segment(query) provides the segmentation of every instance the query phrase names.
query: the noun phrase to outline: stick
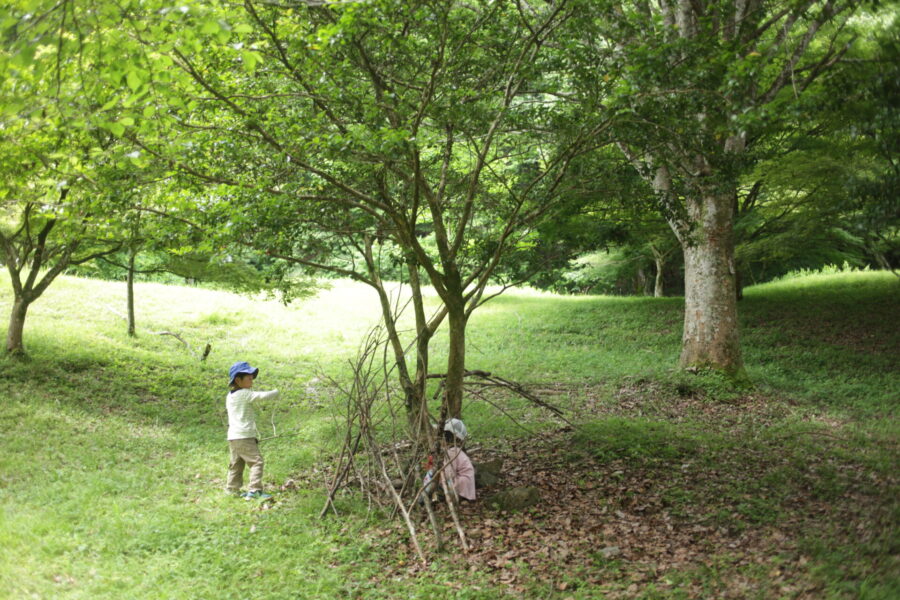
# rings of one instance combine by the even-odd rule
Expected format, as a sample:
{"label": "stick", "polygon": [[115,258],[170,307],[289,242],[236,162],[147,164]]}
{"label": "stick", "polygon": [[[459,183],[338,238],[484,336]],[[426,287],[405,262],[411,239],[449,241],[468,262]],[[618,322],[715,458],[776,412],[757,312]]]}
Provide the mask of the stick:
{"label": "stick", "polygon": [[[492,373],[480,370],[464,370],[464,377],[467,376],[492,377]],[[447,374],[428,374],[425,378],[432,379],[445,379],[447,376]]]}
{"label": "stick", "polygon": [[127,315],[124,314],[119,311],[108,306],[103,306],[103,308],[119,317],[124,320],[127,321],[128,319]]}
{"label": "stick", "polygon": [[[331,485],[325,505],[320,513],[319,518],[324,518],[329,506],[337,513],[333,503],[334,496],[349,471],[353,461],[353,457],[357,450],[360,442],[361,433],[358,432],[352,448],[349,453],[347,462],[342,469],[335,473],[335,478]],[[341,457],[339,459],[339,464],[343,459],[345,451],[349,448],[350,444],[346,443],[342,449]]]}
{"label": "stick", "polygon": [[485,378],[490,381],[495,382],[501,386],[510,389],[529,401],[554,413],[568,424],[571,425],[573,424],[565,418],[562,410],[542,400],[533,394],[527,391],[522,385],[496,376]]}
{"label": "stick", "polygon": [[[490,372],[479,370],[466,370],[463,377],[477,377],[486,381],[484,383],[480,382],[471,383],[467,385],[480,385],[486,387],[504,387],[514,392],[532,403],[553,413],[569,425],[574,427],[573,423],[563,416],[562,409],[550,404],[528,391],[520,384],[494,375]],[[443,384],[447,376],[446,374],[428,374],[426,377],[430,379],[441,379],[438,390],[442,389]]]}
{"label": "stick", "polygon": [[405,506],[402,499],[393,487],[391,480],[384,463],[378,450],[378,446],[373,437],[370,430],[367,427],[366,432],[367,440],[371,454],[375,459],[381,472],[389,492],[401,513],[407,526],[413,546],[423,566],[427,566],[427,561],[420,547],[417,536],[415,527]]}
{"label": "stick", "polygon": [[260,439],[259,442],[268,441],[273,439],[282,438],[292,437],[298,435],[303,432],[299,431],[293,431],[295,432],[283,433],[285,434],[275,435]]}
{"label": "stick", "polygon": [[[450,512],[460,539],[464,553],[468,553],[470,549],[466,540],[465,534],[460,522],[458,514],[455,507],[456,501],[455,488],[452,492],[452,496],[445,478],[442,474],[440,477],[441,484],[445,494]],[[448,462],[449,464],[449,456],[447,456]]]}
{"label": "stick", "polygon": [[443,548],[443,544],[442,537],[436,515],[435,515],[429,494],[425,493],[423,499],[427,514],[432,527],[436,542],[436,549],[439,553]]}
{"label": "stick", "polygon": [[546,440],[546,436],[533,431],[523,425],[508,412],[500,406],[487,398],[481,393],[476,391],[472,391],[473,396],[480,400],[489,404],[499,411],[517,426],[533,437],[540,437]]}
{"label": "stick", "polygon": [[151,335],[157,335],[164,336],[166,335],[171,336],[180,341],[193,356],[202,362],[207,358],[211,350],[211,344],[207,343],[202,356],[197,354],[194,350],[178,333],[166,331],[162,331],[160,332],[151,332]]}

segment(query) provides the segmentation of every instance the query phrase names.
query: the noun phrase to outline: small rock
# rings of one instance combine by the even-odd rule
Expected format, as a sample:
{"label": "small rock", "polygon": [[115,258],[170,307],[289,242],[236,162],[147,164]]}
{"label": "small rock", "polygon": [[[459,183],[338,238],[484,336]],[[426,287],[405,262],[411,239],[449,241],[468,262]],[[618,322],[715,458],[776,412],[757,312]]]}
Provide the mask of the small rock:
{"label": "small rock", "polygon": [[487,462],[474,464],[475,472],[475,482],[477,488],[489,487],[495,485],[499,482],[502,465],[502,461],[498,460],[487,461]]}
{"label": "small rock", "polygon": [[607,559],[614,557],[622,553],[618,546],[608,546],[600,550],[600,554]]}
{"label": "small rock", "polygon": [[502,511],[512,511],[521,510],[535,505],[540,502],[540,494],[538,488],[528,487],[513,488],[499,492],[488,499],[488,504]]}

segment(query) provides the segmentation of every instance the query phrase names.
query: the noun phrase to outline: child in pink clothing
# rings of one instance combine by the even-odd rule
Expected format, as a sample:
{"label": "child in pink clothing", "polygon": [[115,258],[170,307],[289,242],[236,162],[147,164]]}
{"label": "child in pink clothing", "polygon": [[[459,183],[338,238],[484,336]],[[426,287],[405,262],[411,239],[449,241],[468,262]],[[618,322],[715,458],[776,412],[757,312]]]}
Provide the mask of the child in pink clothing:
{"label": "child in pink clothing", "polygon": [[467,431],[462,421],[458,419],[450,419],[444,425],[444,436],[448,447],[446,451],[448,462],[443,470],[444,476],[449,485],[453,487],[460,498],[470,501],[476,500],[475,470],[471,460],[461,447],[467,436]]}

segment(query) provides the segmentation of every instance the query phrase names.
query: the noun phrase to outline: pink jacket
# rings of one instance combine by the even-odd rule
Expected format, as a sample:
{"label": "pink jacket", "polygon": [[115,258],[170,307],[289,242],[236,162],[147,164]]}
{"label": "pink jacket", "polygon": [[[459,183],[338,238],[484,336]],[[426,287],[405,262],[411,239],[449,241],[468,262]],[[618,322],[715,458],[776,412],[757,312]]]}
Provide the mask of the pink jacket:
{"label": "pink jacket", "polygon": [[459,496],[468,500],[476,500],[475,475],[475,469],[470,459],[462,449],[455,447],[449,447],[447,451],[449,462],[448,466],[444,470],[448,478],[448,482],[454,486],[456,491]]}

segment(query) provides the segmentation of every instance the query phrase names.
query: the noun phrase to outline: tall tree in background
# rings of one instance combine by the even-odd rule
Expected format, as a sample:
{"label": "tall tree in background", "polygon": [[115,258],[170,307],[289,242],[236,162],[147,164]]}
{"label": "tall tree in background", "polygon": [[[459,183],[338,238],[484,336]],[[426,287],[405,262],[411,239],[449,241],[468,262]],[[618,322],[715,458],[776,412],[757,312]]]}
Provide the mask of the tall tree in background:
{"label": "tall tree in background", "polygon": [[793,270],[843,264],[891,269],[900,255],[900,204],[897,199],[900,110],[899,24],[889,6],[885,6],[850,22],[857,37],[845,57],[803,92],[792,126],[754,146],[755,165],[743,178],[736,205],[736,260],[740,284],[764,281]]}
{"label": "tall tree in background", "polygon": [[605,70],[595,73],[581,69],[575,85],[585,91],[606,77],[617,80],[617,95],[602,105],[619,113],[618,144],[642,177],[653,186],[660,208],[681,245],[685,264],[685,313],[681,365],[686,368],[714,368],[740,377],[743,370],[737,317],[733,230],[737,192],[741,177],[753,164],[753,147],[796,121],[804,92],[845,54],[850,37],[845,28],[856,3],[847,1],[714,1],[669,0],[658,2],[583,4],[591,19],[578,21],[579,29],[572,34],[583,43],[576,45],[582,64],[588,55]]}
{"label": "tall tree in background", "polygon": [[841,176],[846,183],[846,213],[851,232],[861,239],[865,250],[877,266],[900,275],[900,156],[900,20],[897,16],[898,3],[887,3],[871,21],[884,26],[867,26],[861,33],[864,38],[852,56],[853,61],[838,73],[824,90],[830,108],[842,116],[841,125],[831,136],[840,140],[845,159]]}

